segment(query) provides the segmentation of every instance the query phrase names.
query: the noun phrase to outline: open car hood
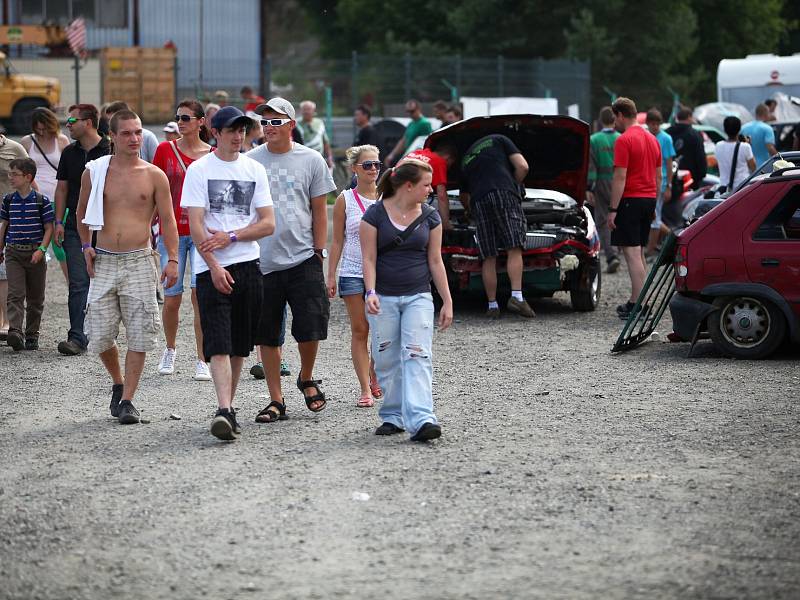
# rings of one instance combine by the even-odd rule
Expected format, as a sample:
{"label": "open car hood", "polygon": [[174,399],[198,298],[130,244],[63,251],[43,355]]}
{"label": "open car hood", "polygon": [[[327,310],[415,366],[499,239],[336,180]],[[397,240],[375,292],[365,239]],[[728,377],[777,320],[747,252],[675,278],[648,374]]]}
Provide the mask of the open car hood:
{"label": "open car hood", "polygon": [[[445,144],[455,146],[460,158],[475,141],[489,134],[503,134],[512,140],[529,163],[530,170],[524,182],[525,187],[556,190],[568,195],[582,205],[584,200],[588,173],[590,128],[588,124],[572,117],[528,115],[503,115],[473,118],[458,122],[433,132],[426,140],[425,147],[435,151],[437,146]],[[461,174],[460,160],[448,170],[448,189],[458,187]]]}

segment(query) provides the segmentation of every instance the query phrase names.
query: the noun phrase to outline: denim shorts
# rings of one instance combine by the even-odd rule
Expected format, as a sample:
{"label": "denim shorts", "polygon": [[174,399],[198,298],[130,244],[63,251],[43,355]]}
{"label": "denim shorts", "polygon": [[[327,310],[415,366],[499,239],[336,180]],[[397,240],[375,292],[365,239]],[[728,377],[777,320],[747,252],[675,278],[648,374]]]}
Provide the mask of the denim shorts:
{"label": "denim shorts", "polygon": [[340,276],[338,282],[339,296],[341,297],[353,295],[364,295],[366,291],[363,278],[357,277]]}
{"label": "denim shorts", "polygon": [[[169,297],[176,296],[182,294],[184,290],[184,280],[187,261],[187,257],[190,267],[191,277],[190,288],[196,288],[196,279],[193,269],[194,245],[191,236],[179,236],[178,255],[178,277],[176,282],[173,286],[164,289],[164,296]],[[163,237],[159,235],[157,243],[158,251],[160,255],[161,269],[165,269],[169,258],[166,248],[163,242]]]}

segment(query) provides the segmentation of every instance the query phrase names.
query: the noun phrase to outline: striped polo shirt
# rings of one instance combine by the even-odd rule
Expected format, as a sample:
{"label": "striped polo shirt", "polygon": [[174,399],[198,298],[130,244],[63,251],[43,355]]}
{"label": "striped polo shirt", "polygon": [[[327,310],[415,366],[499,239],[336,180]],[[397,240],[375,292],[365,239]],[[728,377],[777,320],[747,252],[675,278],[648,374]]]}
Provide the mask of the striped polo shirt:
{"label": "striped polo shirt", "polygon": [[39,244],[43,241],[44,231],[43,225],[54,221],[54,212],[52,204],[46,196],[42,196],[43,201],[41,207],[37,201],[36,194],[33,190],[23,199],[17,192],[6,195],[3,199],[0,209],[0,220],[9,221],[6,237],[6,244]]}

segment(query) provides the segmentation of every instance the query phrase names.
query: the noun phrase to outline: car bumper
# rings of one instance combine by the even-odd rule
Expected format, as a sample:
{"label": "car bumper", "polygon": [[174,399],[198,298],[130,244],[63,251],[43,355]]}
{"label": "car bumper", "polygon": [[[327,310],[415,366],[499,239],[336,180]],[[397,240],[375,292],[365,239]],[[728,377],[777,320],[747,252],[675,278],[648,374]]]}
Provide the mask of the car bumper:
{"label": "car bumper", "polygon": [[712,305],[704,301],[693,298],[677,293],[673,297],[669,305],[670,311],[672,318],[674,332],[684,340],[692,340],[701,325],[703,325],[706,319],[715,309]]}

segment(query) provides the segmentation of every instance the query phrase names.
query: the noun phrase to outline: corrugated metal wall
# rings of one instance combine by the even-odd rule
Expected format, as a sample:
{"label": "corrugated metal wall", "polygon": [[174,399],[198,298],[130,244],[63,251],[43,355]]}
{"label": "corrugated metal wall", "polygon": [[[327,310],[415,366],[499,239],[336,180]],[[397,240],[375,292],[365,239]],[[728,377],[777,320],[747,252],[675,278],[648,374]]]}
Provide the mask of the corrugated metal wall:
{"label": "corrugated metal wall", "polygon": [[[178,49],[178,86],[180,94],[194,93],[201,83],[204,90],[227,89],[235,99],[242,85],[258,86],[261,66],[260,55],[260,0],[139,0],[139,18],[140,46],[161,47],[171,39]],[[98,28],[87,24],[87,44],[91,50],[117,46],[127,47],[133,44],[133,0],[128,0],[128,28]],[[44,53],[43,49],[27,47],[11,55],[33,57]],[[9,23],[18,23],[16,1],[9,4]],[[202,7],[202,73],[201,68],[201,3]]]}
{"label": "corrugated metal wall", "polygon": [[[236,97],[241,85],[257,86],[259,81],[260,59],[260,25],[258,0],[172,0],[140,0],[140,34],[142,46],[160,47],[168,40],[172,40],[178,48],[178,87],[182,90],[189,90],[199,86],[201,77],[204,90],[227,89]],[[200,6],[203,2],[203,34],[201,58],[200,22]]]}

